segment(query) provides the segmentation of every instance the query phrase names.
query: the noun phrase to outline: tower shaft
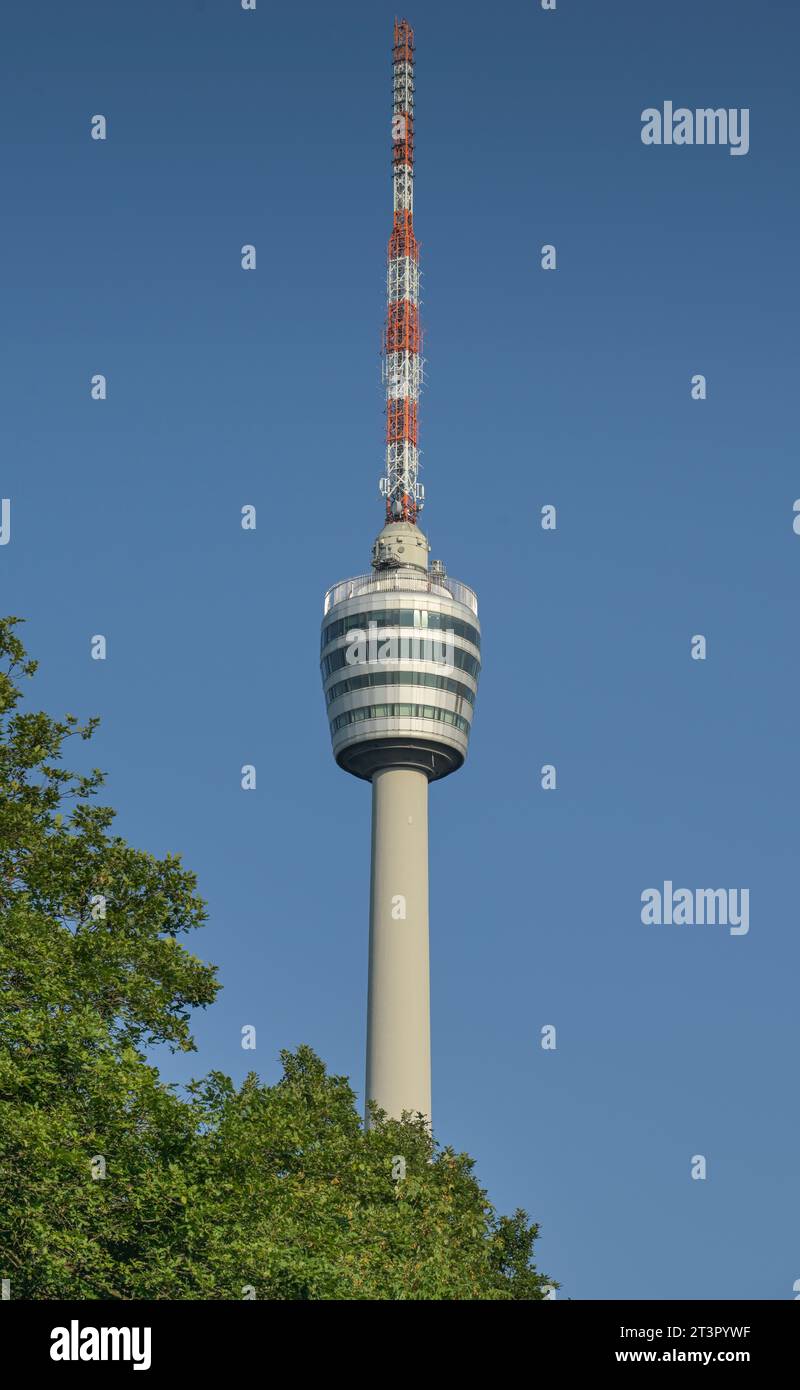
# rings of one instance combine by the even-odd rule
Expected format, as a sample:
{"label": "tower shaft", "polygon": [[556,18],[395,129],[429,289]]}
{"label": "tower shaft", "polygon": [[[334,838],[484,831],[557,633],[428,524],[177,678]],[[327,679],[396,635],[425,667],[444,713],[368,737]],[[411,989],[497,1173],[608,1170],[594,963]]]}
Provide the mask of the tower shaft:
{"label": "tower shaft", "polygon": [[431,1117],[428,884],[428,779],[424,772],[403,767],[382,769],[372,777],[372,870],[371,874],[366,1099],[376,1101],[393,1118],[407,1111]]}

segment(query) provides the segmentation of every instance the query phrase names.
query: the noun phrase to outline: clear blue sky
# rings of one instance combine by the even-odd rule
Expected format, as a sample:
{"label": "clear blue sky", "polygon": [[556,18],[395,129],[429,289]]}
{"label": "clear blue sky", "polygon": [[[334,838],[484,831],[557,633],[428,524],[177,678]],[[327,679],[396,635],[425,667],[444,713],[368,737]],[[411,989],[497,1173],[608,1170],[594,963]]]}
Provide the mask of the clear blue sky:
{"label": "clear blue sky", "polygon": [[[559,0],[555,14],[530,1],[428,0],[408,12],[418,43],[417,231],[422,244],[428,384],[422,410],[427,533],[451,572],[477,588],[484,631],[484,668],[468,767],[431,791],[434,1120],[440,1140],[468,1150],[501,1210],[523,1204],[542,1225],[541,1262],[572,1298],[789,1298],[800,1272],[797,1091],[798,891],[797,601],[800,549],[791,514],[800,486],[797,420],[797,6],[789,0]],[[4,14],[0,95],[4,173],[1,266],[5,326],[0,494],[12,498],[12,543],[0,550],[1,609],[26,616],[28,647],[41,661],[36,704],[103,719],[90,759],[105,768],[121,834],[157,854],[179,851],[197,872],[212,920],[191,945],[219,965],[224,993],[196,1022],[197,1056],[159,1059],[169,1080],[215,1068],[276,1078],[279,1049],[305,1042],[363,1087],[370,791],[333,764],[317,665],[322,593],[338,578],[365,570],[381,519],[382,413],[378,358],[390,213],[389,90],[392,3],[269,4],[245,14],[236,0],[137,0],[136,5],[39,0]],[[751,931],[642,926],[640,892],[668,878],[683,887],[749,887]],[[663,103],[750,108],[750,151],[642,146],[640,112]],[[558,245],[558,271],[538,268],[542,243]],[[108,375],[108,401],[90,401],[89,378]],[[558,791],[540,790],[539,767],[557,764]],[[240,790],[241,764],[257,764],[257,792]],[[538,526],[543,503],[559,507],[555,534]],[[89,660],[93,633],[108,636],[108,660]],[[107,142],[89,140],[93,114],[108,117]],[[257,245],[256,273],[238,267],[244,242]],[[690,400],[692,374],[708,376],[708,400]],[[692,634],[707,635],[708,660],[689,659]],[[258,506],[257,532],[240,530],[240,508]],[[256,1054],[240,1049],[243,1024],[257,1026]],[[707,1181],[690,1180],[692,1155],[707,1156]],[[544,1024],[557,1026],[557,1051],[540,1048]]]}

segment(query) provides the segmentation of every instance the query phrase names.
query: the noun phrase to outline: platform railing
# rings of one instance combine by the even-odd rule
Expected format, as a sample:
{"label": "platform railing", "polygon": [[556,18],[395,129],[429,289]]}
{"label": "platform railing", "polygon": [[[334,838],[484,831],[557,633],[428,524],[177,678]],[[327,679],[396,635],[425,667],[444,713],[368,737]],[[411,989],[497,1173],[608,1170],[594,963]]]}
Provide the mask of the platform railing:
{"label": "platform railing", "polygon": [[471,610],[477,618],[478,604],[476,593],[462,582],[441,574],[416,572],[401,568],[393,570],[380,571],[339,581],[326,592],[324,603],[325,616],[333,606],[348,599],[366,594],[386,592],[424,592],[443,597],[451,597]]}

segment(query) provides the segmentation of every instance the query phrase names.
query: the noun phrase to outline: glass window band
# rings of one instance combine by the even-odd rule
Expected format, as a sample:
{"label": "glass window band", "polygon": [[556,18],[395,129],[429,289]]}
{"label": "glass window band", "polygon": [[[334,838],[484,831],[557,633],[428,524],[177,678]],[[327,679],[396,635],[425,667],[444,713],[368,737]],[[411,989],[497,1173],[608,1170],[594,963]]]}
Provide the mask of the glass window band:
{"label": "glass window band", "polygon": [[451,631],[456,635],[471,642],[480,650],[480,633],[475,627],[465,621],[447,614],[420,608],[410,609],[377,610],[353,614],[345,618],[335,620],[324,627],[321,636],[321,647],[355,629],[367,630],[370,622],[382,627],[398,626]]}
{"label": "glass window band", "polygon": [[354,723],[372,719],[390,717],[431,719],[451,725],[466,734],[470,733],[470,723],[465,718],[448,710],[443,710],[433,706],[417,704],[383,704],[372,706],[365,706],[345,712],[330,721],[331,732],[335,733],[342,728]]}
{"label": "glass window band", "polygon": [[474,705],[475,694],[468,686],[451,678],[437,675],[409,670],[387,670],[380,672],[372,672],[347,678],[334,684],[326,691],[326,703],[330,704],[342,695],[367,688],[408,684],[447,691]]}
{"label": "glass window band", "polygon": [[[320,664],[324,681],[335,672],[347,666],[352,670],[356,670],[359,663],[347,663],[347,647],[341,647],[332,652],[327,656],[323,658]],[[452,656],[452,666],[465,671],[477,680],[480,670],[480,661],[460,648],[454,647],[448,656]]]}

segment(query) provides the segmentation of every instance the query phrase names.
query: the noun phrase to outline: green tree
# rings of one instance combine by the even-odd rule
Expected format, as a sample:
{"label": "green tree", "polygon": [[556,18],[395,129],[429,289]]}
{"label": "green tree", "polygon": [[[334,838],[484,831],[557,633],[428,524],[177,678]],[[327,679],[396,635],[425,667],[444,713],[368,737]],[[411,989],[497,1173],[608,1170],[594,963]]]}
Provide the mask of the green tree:
{"label": "green tree", "polygon": [[177,939],[206,920],[194,877],[174,855],[159,859],[132,848],[111,832],[114,812],[95,801],[104,776],[67,771],[61,761],[68,739],[89,740],[98,722],[20,712],[21,680],[35,673],[11,619],[0,620],[0,1130],[0,1275],[11,1280],[13,1298],[318,1299],[539,1299],[550,1281],[535,1271],[532,1255],[538,1228],[522,1212],[498,1217],[475,1178],[468,1156],[437,1147],[421,1121],[379,1119],[369,1132],[362,1127],[347,1078],[330,1076],[310,1048],[282,1054],[283,1077],[270,1087],[251,1074],[239,1089],[219,1072],[191,1085],[183,1096],[164,1083],[144,1052],[153,1043],[191,1051],[190,1010],[211,1004],[217,991],[214,968],[198,960]]}
{"label": "green tree", "polygon": [[[187,1050],[193,1046],[188,1024],[190,1008],[210,1003],[216,993],[215,972],[186,951],[176,938],[201,924],[206,914],[193,877],[174,856],[160,861],[109,833],[114,812],[92,800],[104,781],[99,769],[85,775],[66,770],[61,762],[68,739],[90,739],[98,721],[56,720],[41,712],[20,713],[20,680],[36,672],[15,632],[16,619],[0,620],[0,809],[0,1263],[16,1297],[65,1297],[131,1295],[126,1269],[146,1251],[150,1227],[166,1235],[182,1194],[182,1160],[194,1145],[197,1125],[192,1107],[180,1101],[143,1060],[141,1048],[156,1042]],[[106,1178],[95,1178],[102,1159],[107,1164]]]}
{"label": "green tree", "polygon": [[187,1220],[186,1267],[198,1281],[191,1296],[241,1297],[249,1285],[259,1299],[536,1299],[544,1297],[548,1281],[531,1266],[537,1229],[520,1210],[511,1218],[498,1217],[472,1173],[472,1159],[436,1146],[422,1119],[388,1120],[384,1117],[367,1132],[360,1123],[354,1093],[345,1077],[331,1076],[310,1048],[302,1047],[295,1053],[282,1052],[283,1076],[277,1084],[265,1087],[251,1074],[237,1091],[228,1078],[215,1074],[193,1088],[208,1127],[193,1180],[198,1199]]}

